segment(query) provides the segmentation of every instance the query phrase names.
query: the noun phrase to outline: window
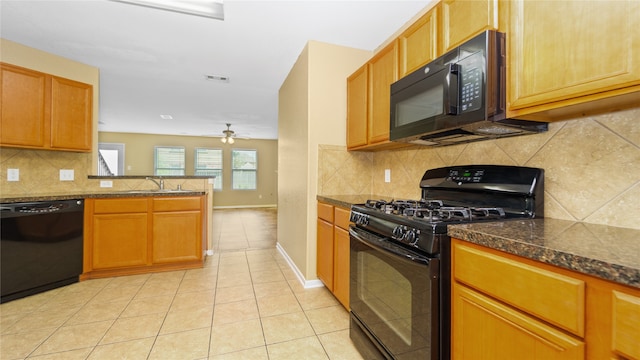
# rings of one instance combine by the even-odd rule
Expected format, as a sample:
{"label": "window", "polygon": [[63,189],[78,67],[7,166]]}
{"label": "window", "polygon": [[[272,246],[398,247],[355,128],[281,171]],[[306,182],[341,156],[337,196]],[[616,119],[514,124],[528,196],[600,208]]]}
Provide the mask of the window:
{"label": "window", "polygon": [[154,169],[154,175],[185,175],[185,147],[172,147],[156,146],[154,160],[155,164]]}
{"label": "window", "polygon": [[215,176],[214,186],[214,190],[222,190],[222,174],[223,154],[222,149],[196,148],[195,151],[195,176]]}
{"label": "window", "polygon": [[255,190],[257,187],[256,183],[257,175],[257,150],[232,150],[232,188],[235,190]]}

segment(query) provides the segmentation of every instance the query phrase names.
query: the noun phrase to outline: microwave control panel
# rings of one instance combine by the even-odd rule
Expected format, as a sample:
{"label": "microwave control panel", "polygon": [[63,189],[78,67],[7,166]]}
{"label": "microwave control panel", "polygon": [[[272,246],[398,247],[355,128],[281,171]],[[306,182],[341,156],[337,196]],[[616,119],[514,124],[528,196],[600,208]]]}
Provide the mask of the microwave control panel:
{"label": "microwave control panel", "polygon": [[482,107],[482,100],[483,96],[482,91],[483,76],[480,68],[471,66],[462,66],[460,86],[460,92],[459,96],[460,106],[461,113],[478,110]]}
{"label": "microwave control panel", "polygon": [[485,51],[480,48],[475,51],[467,53],[465,57],[460,57],[457,62],[459,69],[459,113],[462,114],[479,110],[483,108],[485,82],[484,69],[486,66]]}

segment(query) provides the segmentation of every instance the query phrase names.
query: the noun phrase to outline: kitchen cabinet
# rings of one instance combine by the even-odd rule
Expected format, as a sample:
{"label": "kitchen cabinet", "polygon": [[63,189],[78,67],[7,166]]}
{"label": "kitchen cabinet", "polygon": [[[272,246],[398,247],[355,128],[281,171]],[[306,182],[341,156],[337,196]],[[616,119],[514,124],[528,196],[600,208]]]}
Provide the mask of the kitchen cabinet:
{"label": "kitchen cabinet", "polygon": [[91,242],[89,248],[85,248],[85,258],[89,259],[90,268],[93,270],[142,266],[147,265],[148,251],[147,241],[148,235],[148,201],[143,198],[135,199],[114,199],[94,200],[88,199],[85,203],[85,207],[91,209],[93,214],[90,222],[91,230]]}
{"label": "kitchen cabinet", "polygon": [[370,90],[369,103],[369,130],[368,143],[372,144],[389,141],[390,88],[391,84],[398,79],[398,60],[399,50],[397,39],[375,55],[370,61],[369,86]]}
{"label": "kitchen cabinet", "polygon": [[376,54],[370,60],[347,79],[347,149],[352,150],[371,150],[384,149],[405,145],[389,142],[390,90],[390,85],[398,79],[398,73],[399,41],[396,39]]}
{"label": "kitchen cabinet", "polygon": [[156,264],[186,261],[197,261],[202,258],[203,242],[196,239],[204,239],[201,209],[203,208],[200,197],[171,197],[169,198],[153,198],[153,250],[152,263]]}
{"label": "kitchen cabinet", "polygon": [[84,266],[82,279],[135,274],[158,271],[184,269],[201,267],[204,258],[206,231],[202,220],[206,217],[205,196],[197,196],[109,198],[86,199],[85,204],[84,251]]}
{"label": "kitchen cabinet", "polygon": [[350,149],[366,146],[368,141],[368,83],[369,65],[366,63],[350,76],[347,78],[347,148]]}
{"label": "kitchen cabinet", "polygon": [[349,209],[343,208],[320,202],[318,202],[317,255],[317,276],[348,311],[349,307],[349,263],[350,252],[348,228],[350,223],[349,219],[350,213]]}
{"label": "kitchen cabinet", "polygon": [[443,46],[443,54],[467,40],[480,33],[486,30],[499,30],[499,0],[477,0],[473,1],[463,0],[441,0],[442,14],[442,25],[441,30]]}
{"label": "kitchen cabinet", "polygon": [[25,148],[87,152],[92,150],[92,86],[87,84],[8,64],[2,63],[0,69],[1,97],[0,126],[0,146]]}
{"label": "kitchen cabinet", "polygon": [[438,20],[441,6],[438,5],[423,15],[398,36],[399,42],[400,53],[399,57],[400,77],[401,78],[417,69],[421,66],[436,58],[439,54]]}
{"label": "kitchen cabinet", "polygon": [[453,285],[452,295],[454,314],[452,325],[453,331],[452,337],[453,341],[452,359],[523,359],[556,360],[584,359],[584,343],[532,317],[523,314],[517,310],[458,283]]}
{"label": "kitchen cabinet", "polygon": [[640,359],[640,344],[637,340],[640,336],[640,289],[626,286],[455,239],[452,240],[452,359],[503,358],[538,359]]}
{"label": "kitchen cabinet", "polygon": [[333,260],[334,253],[333,224],[333,205],[318,202],[317,237],[317,276],[325,285],[330,291],[333,291],[333,269],[334,265]]}
{"label": "kitchen cabinet", "polygon": [[[508,75],[508,116],[536,120],[557,120],[571,116],[616,110],[623,107],[636,106],[640,101],[640,33],[637,29],[640,18],[640,2],[633,0],[607,2],[595,1],[537,1],[518,0],[508,2],[510,18],[507,39]],[[567,22],[567,14],[571,14],[571,20]]]}
{"label": "kitchen cabinet", "polygon": [[631,295],[620,291],[613,290],[611,293],[612,297],[612,341],[612,351],[617,354],[630,359],[640,359],[640,297]]}

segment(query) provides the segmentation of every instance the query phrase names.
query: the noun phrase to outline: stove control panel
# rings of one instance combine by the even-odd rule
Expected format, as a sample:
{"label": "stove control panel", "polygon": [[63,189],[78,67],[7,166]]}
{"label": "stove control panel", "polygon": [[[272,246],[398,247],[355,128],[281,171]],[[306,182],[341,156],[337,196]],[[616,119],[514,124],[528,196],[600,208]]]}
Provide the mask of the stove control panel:
{"label": "stove control panel", "polygon": [[452,169],[449,172],[448,180],[460,183],[467,183],[471,182],[473,183],[477,183],[481,182],[485,171],[481,169],[471,170]]}
{"label": "stove control panel", "polygon": [[397,225],[393,230],[392,235],[393,233],[393,238],[404,243],[415,247],[419,239],[420,232],[419,230],[402,225]]}
{"label": "stove control panel", "polygon": [[369,224],[369,215],[357,212],[352,211],[350,215],[350,221],[358,225],[362,225],[365,226]]}

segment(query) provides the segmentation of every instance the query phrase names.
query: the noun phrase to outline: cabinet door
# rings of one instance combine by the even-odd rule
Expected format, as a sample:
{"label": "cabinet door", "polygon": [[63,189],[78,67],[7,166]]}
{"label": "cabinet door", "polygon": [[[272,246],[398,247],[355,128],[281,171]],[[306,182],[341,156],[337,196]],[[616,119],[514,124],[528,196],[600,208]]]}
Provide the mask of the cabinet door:
{"label": "cabinet door", "polygon": [[334,295],[342,304],[349,311],[349,282],[350,266],[350,245],[349,232],[337,226],[334,226],[334,244],[335,248],[334,253],[334,286],[333,291]]}
{"label": "cabinet door", "polygon": [[615,353],[620,354],[630,359],[640,359],[640,297],[634,296],[617,291],[612,291],[612,349]]}
{"label": "cabinet door", "polygon": [[47,79],[45,74],[23,68],[2,64],[0,70],[0,81],[1,85],[0,92],[0,144],[30,147],[44,147],[47,140],[46,131],[47,125],[45,121],[48,117],[46,85]]}
{"label": "cabinet door", "polygon": [[51,148],[56,149],[60,149],[90,151],[92,146],[92,86],[87,84],[57,77],[52,77],[51,84]]}
{"label": "cabinet door", "polygon": [[374,56],[370,62],[370,67],[369,84],[370,88],[369,109],[369,128],[368,143],[373,144],[389,140],[390,122],[390,85],[398,79],[398,52],[399,54],[398,39],[390,44]]}
{"label": "cabinet door", "polygon": [[333,270],[334,264],[333,259],[334,253],[333,224],[320,219],[317,219],[317,276],[325,285],[330,291],[333,291]]}
{"label": "cabinet door", "polygon": [[407,75],[421,66],[438,57],[438,15],[440,8],[440,4],[419,19],[399,36],[400,56],[400,77]]}
{"label": "cabinet door", "polygon": [[454,283],[452,291],[452,359],[467,359],[471,360],[482,359],[557,360],[585,359],[585,347],[584,343],[544,323],[529,317],[499,302],[495,301],[459,284]]}
{"label": "cabinet door", "polygon": [[367,145],[367,135],[368,113],[367,109],[368,99],[368,64],[365,64],[347,79],[347,148],[352,148]]}
{"label": "cabinet door", "polygon": [[148,240],[147,223],[148,217],[146,213],[130,213],[128,214],[98,214],[93,216],[92,249],[91,253],[92,259],[91,264],[92,270],[141,266],[147,265],[148,255]]}
{"label": "cabinet door", "polygon": [[201,259],[202,253],[202,224],[200,211],[179,211],[175,212],[161,212],[153,214],[153,240],[152,261],[154,264],[186,261],[196,261]]}
{"label": "cabinet door", "polygon": [[464,0],[443,0],[441,5],[442,7],[442,40],[444,49],[443,53],[448,51],[467,40],[480,33],[486,30],[497,30],[499,25],[498,20],[498,0],[476,0],[472,1]]}
{"label": "cabinet door", "polygon": [[[510,2],[511,19],[508,40],[509,90],[508,94],[509,110],[551,103],[640,84],[640,32],[637,27],[640,22],[640,4],[637,0],[615,1],[534,1],[518,0]],[[561,102],[556,107],[570,105]],[[527,112],[515,112],[515,116]],[[571,14],[569,21],[566,14]]]}

